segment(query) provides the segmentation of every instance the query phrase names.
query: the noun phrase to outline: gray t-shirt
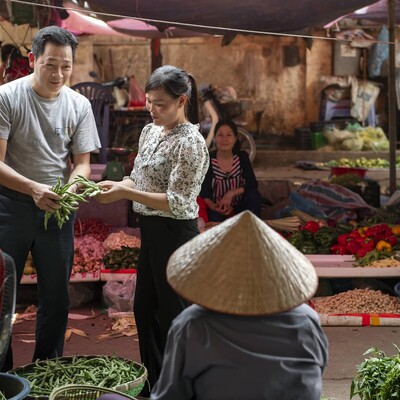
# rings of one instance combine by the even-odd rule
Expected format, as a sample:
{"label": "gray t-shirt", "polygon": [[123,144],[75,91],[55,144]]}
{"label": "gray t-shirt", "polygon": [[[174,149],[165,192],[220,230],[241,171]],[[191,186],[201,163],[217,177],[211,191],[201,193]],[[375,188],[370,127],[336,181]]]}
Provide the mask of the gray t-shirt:
{"label": "gray t-shirt", "polygon": [[32,88],[29,81],[31,77],[27,76],[0,86],[0,138],[8,140],[5,163],[22,175],[37,182],[50,185],[55,185],[59,176],[64,184],[69,178],[71,166],[71,154],[84,154],[100,148],[100,142],[90,102],[86,97],[65,86],[62,89],[58,97],[54,99],[45,99],[39,96]]}

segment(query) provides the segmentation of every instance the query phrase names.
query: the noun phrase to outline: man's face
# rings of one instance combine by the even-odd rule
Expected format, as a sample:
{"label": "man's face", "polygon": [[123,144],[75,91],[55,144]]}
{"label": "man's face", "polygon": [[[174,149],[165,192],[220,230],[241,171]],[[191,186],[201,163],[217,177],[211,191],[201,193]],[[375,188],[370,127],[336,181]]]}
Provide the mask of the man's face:
{"label": "man's face", "polygon": [[49,99],[57,97],[59,94],[63,85],[68,81],[72,73],[73,59],[72,50],[70,46],[57,45],[52,43],[47,43],[43,54],[36,59],[32,53],[29,54],[30,67],[34,70],[31,79],[32,87],[39,96]]}

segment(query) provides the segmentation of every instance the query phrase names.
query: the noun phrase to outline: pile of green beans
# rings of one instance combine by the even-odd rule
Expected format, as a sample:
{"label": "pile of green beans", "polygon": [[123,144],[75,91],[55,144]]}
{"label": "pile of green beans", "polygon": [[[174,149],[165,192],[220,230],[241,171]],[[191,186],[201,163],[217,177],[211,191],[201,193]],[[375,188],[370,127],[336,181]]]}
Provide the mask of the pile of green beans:
{"label": "pile of green beans", "polygon": [[145,372],[144,367],[132,361],[122,359],[115,356],[94,356],[84,357],[74,356],[68,359],[55,359],[43,361],[36,361],[29,370],[27,367],[14,370],[13,373],[29,381],[31,388],[29,395],[30,397],[39,396],[48,396],[53,389],[70,384],[79,385],[81,384],[107,388],[111,389],[122,384],[134,381],[142,376]]}
{"label": "pile of green beans", "polygon": [[0,392],[0,400],[7,400],[7,399],[3,392],[1,390]]}
{"label": "pile of green beans", "polygon": [[[93,197],[100,193],[102,189],[99,185],[79,174],[74,180],[64,185],[61,185],[61,181],[59,177],[57,184],[50,189],[62,197],[63,198],[56,202],[60,205],[60,208],[54,211],[46,211],[44,219],[44,226],[47,230],[48,221],[53,214],[56,219],[59,228],[61,228],[65,222],[69,220],[71,212],[77,211],[79,202],[88,202],[87,197]],[[68,192],[68,189],[76,183],[83,191],[80,193],[76,193]]]}

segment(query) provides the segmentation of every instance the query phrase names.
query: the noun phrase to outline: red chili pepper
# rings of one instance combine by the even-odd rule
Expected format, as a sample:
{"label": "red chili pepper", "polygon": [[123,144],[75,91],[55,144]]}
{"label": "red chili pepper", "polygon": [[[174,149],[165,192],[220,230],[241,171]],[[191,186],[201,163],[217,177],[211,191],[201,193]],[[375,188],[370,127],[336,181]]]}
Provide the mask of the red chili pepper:
{"label": "red chili pepper", "polygon": [[357,231],[351,231],[349,234],[350,237],[356,238],[360,238],[361,236],[359,232]]}
{"label": "red chili pepper", "polygon": [[348,234],[342,234],[337,237],[337,243],[340,245],[346,245],[350,237],[350,235]]}
{"label": "red chili pepper", "polygon": [[349,253],[345,245],[335,244],[337,245],[333,245],[330,249],[332,254],[336,254],[345,255],[349,254]]}
{"label": "red chili pepper", "polygon": [[300,227],[300,230],[307,230],[313,233],[315,233],[320,229],[320,225],[317,222],[313,221],[308,221],[307,223]]}
{"label": "red chili pepper", "polygon": [[368,237],[361,237],[355,240],[357,240],[357,241],[361,246],[362,247],[370,248],[371,250],[375,247],[375,243],[373,239],[374,238]]}
{"label": "red chili pepper", "polygon": [[393,235],[390,235],[386,237],[382,240],[384,240],[390,243],[391,246],[394,246],[397,242],[397,237]]}
{"label": "red chili pepper", "polygon": [[371,251],[372,250],[370,250],[366,247],[362,247],[356,252],[357,256],[361,258],[365,256],[365,255]]}
{"label": "red chili pepper", "polygon": [[357,252],[361,247],[361,246],[356,240],[352,240],[347,243],[346,248],[350,253],[351,254],[356,254]]}

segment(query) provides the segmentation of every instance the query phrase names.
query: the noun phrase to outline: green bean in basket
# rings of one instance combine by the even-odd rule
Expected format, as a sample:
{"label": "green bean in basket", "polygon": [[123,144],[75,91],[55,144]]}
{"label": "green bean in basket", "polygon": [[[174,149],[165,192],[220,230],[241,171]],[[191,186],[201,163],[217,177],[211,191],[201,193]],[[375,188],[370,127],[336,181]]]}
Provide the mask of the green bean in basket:
{"label": "green bean in basket", "polygon": [[[46,211],[44,221],[44,226],[47,230],[48,221],[53,214],[56,219],[59,228],[61,228],[64,223],[69,220],[71,212],[76,211],[78,208],[79,202],[88,202],[87,197],[92,197],[100,193],[102,189],[98,184],[80,175],[78,175],[74,180],[64,185],[62,185],[59,177],[58,182],[51,190],[63,197],[57,202],[61,207],[53,212]],[[68,191],[69,188],[76,184],[83,190],[81,193],[73,193]]]}
{"label": "green bean in basket", "polygon": [[68,359],[54,359],[43,361],[38,361],[29,368],[16,369],[13,373],[29,381],[31,388],[29,395],[30,397],[41,396],[48,396],[53,389],[69,384],[77,385],[82,384],[108,388],[112,388],[135,380],[142,376],[145,370],[144,367],[139,364],[113,356],[97,356],[83,357],[75,356]]}

